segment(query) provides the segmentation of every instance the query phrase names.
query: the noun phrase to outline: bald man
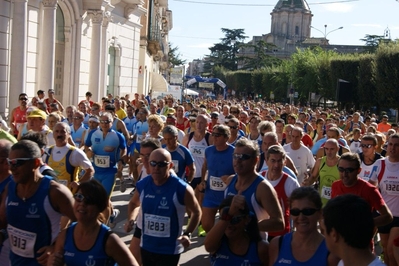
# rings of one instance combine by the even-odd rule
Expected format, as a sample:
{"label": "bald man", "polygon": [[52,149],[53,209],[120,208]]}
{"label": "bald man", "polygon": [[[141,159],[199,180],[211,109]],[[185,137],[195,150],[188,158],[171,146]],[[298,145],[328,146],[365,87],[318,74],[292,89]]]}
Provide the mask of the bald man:
{"label": "bald man", "polygon": [[319,177],[319,191],[322,201],[324,207],[331,198],[331,191],[332,183],[340,179],[339,171],[337,167],[338,161],[340,157],[338,153],[340,148],[338,141],[333,138],[329,138],[325,143],[323,148],[325,155],[317,160],[313,168],[309,177],[304,180],[303,185],[312,185]]}
{"label": "bald man", "polygon": [[[198,225],[201,218],[201,210],[198,202],[194,195],[193,188],[173,173],[173,164],[170,153],[164,149],[156,149],[150,154],[149,165],[151,174],[138,182],[136,186],[136,191],[128,206],[133,210],[132,218],[138,221],[137,226],[142,230],[141,245],[140,243],[142,261],[143,265],[178,265],[180,254],[191,244],[190,240],[191,234]],[[187,226],[186,231],[182,232],[183,222],[186,209],[191,212],[191,219]]]}

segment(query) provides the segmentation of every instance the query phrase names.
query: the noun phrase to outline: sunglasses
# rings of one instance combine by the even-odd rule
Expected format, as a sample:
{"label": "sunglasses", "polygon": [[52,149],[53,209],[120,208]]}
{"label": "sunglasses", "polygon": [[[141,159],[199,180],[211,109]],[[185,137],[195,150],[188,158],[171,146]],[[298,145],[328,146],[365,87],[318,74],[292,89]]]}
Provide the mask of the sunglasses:
{"label": "sunglasses", "polygon": [[157,162],[155,161],[151,161],[149,162],[150,166],[155,167],[157,166],[161,168],[165,167],[170,164],[170,162],[164,161]]}
{"label": "sunglasses", "polygon": [[103,124],[108,124],[111,122],[108,120],[100,120],[100,123]]}
{"label": "sunglasses", "polygon": [[193,123],[197,121],[195,120],[188,120]]}
{"label": "sunglasses", "polygon": [[371,144],[361,144],[360,147],[363,148],[368,148],[368,149],[374,146]]}
{"label": "sunglasses", "polygon": [[226,134],[216,133],[212,133],[211,136],[216,137],[224,136]]}
{"label": "sunglasses", "polygon": [[19,100],[23,101],[27,101],[29,99],[27,98],[19,98]]}
{"label": "sunglasses", "polygon": [[306,216],[310,216],[317,212],[318,210],[314,208],[306,208],[301,210],[297,209],[292,209],[290,210],[290,214],[293,216],[299,216],[300,214],[301,213]]}
{"label": "sunglasses", "polygon": [[354,171],[358,169],[354,168],[349,168],[337,167],[339,172],[345,172],[346,174],[354,172]]}
{"label": "sunglasses", "polygon": [[76,201],[80,203],[83,202],[87,205],[91,205],[94,204],[94,201],[89,197],[82,195],[84,194],[79,193],[75,193],[73,196],[73,197]]}
{"label": "sunglasses", "polygon": [[219,117],[217,116],[211,116],[212,119],[217,119]]}
{"label": "sunglasses", "polygon": [[238,127],[236,126],[229,126],[230,129],[238,129]]}
{"label": "sunglasses", "polygon": [[10,167],[18,167],[24,164],[28,161],[35,160],[35,158],[20,158],[10,159],[6,158],[7,162]]}
{"label": "sunglasses", "polygon": [[230,220],[230,224],[233,225],[239,224],[247,215],[237,215],[239,216],[235,216]]}
{"label": "sunglasses", "polygon": [[235,114],[240,113],[237,111],[230,111],[230,113]]}
{"label": "sunglasses", "polygon": [[235,153],[233,155],[233,159],[243,161],[253,158],[253,156],[245,154],[241,154]]}

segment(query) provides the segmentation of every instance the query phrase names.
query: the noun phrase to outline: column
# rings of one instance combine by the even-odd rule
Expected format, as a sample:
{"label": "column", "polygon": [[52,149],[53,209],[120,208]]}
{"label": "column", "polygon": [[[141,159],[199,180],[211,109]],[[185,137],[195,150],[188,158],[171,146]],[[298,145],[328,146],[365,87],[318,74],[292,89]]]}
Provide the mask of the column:
{"label": "column", "polygon": [[101,41],[102,50],[101,55],[102,53],[101,64],[100,83],[100,87],[99,94],[100,92],[100,97],[105,96],[106,96],[106,90],[107,84],[106,84],[108,72],[108,62],[107,62],[109,51],[108,52],[109,46],[108,37],[107,33],[107,29],[109,24],[112,20],[111,13],[108,11],[104,13],[104,18],[102,26],[102,43]]}
{"label": "column", "polygon": [[101,58],[102,58],[101,53],[101,48],[102,24],[104,16],[104,12],[100,10],[94,10],[92,11],[88,11],[89,16],[91,16],[92,28],[91,45],[90,56],[89,79],[89,91],[92,92],[93,97],[93,101],[100,102],[102,96],[105,96],[100,92],[104,91],[100,88]]}
{"label": "column", "polygon": [[19,94],[26,91],[26,70],[27,48],[27,22],[28,18],[27,7],[28,0],[13,0],[13,15],[12,13],[13,20],[12,25],[11,48],[10,68],[9,105],[10,111],[19,104]]}
{"label": "column", "polygon": [[47,91],[49,89],[54,89],[54,72],[55,56],[56,20],[56,16],[57,0],[42,0],[43,8],[43,16],[41,26],[42,26],[41,35],[40,48],[41,46],[40,59],[39,82],[40,89]]}

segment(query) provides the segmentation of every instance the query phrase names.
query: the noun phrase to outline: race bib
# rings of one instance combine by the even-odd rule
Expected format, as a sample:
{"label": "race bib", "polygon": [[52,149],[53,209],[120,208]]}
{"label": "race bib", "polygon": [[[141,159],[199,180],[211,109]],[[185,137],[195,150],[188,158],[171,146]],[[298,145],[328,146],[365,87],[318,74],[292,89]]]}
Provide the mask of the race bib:
{"label": "race bib", "polygon": [[331,187],[329,187],[323,186],[322,189],[321,193],[321,197],[327,199],[331,199]]}
{"label": "race bib", "polygon": [[384,188],[388,195],[398,196],[399,194],[399,182],[392,181],[390,180],[386,180],[383,185],[384,185]]}
{"label": "race bib", "polygon": [[145,224],[144,225],[144,234],[155,237],[164,237],[162,238],[170,237],[170,217],[161,216],[148,214],[145,214],[144,217]]}
{"label": "race bib", "polygon": [[200,146],[190,146],[190,149],[189,149],[193,156],[201,158],[205,158],[205,149],[208,147]]}
{"label": "race bib", "polygon": [[219,191],[223,191],[225,190],[227,186],[222,180],[220,177],[210,176],[210,187],[212,190]]}
{"label": "race bib", "polygon": [[34,247],[36,240],[37,235],[35,233],[27,231],[8,225],[7,229],[9,238],[9,241],[12,252],[22,257],[29,258],[34,258]]}
{"label": "race bib", "polygon": [[179,161],[177,160],[172,160],[173,164],[173,169],[175,172],[177,174],[179,170]]}
{"label": "race bib", "polygon": [[96,166],[102,168],[106,168],[110,167],[110,158],[109,156],[105,156],[95,155],[94,157],[94,161]]}

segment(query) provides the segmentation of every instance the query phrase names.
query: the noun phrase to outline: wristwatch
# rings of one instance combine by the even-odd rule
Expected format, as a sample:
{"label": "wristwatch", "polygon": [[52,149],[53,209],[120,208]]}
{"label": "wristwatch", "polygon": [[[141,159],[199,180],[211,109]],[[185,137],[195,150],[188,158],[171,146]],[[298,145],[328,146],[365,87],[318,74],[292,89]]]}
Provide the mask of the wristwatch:
{"label": "wristwatch", "polygon": [[233,217],[234,216],[229,215],[229,207],[225,207],[221,210],[220,215],[220,219],[226,221],[230,221]]}
{"label": "wristwatch", "polygon": [[192,233],[188,232],[184,231],[186,232],[183,232],[183,235],[188,237],[190,240],[191,238]]}

